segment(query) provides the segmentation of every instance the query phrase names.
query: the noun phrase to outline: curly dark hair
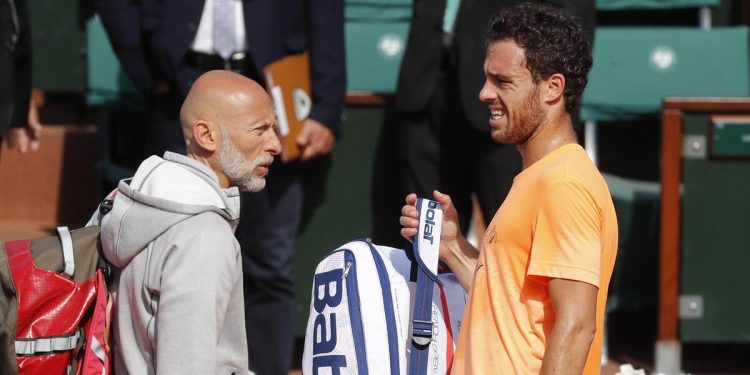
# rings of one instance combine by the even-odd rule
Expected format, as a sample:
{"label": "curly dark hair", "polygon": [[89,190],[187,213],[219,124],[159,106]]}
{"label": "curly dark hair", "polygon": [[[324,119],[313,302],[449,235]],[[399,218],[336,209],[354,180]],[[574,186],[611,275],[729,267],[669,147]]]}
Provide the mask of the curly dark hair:
{"label": "curly dark hair", "polygon": [[486,47],[497,41],[508,39],[512,40],[525,51],[527,64],[535,83],[547,78],[556,73],[561,73],[565,78],[564,96],[566,111],[571,114],[578,108],[583,91],[588,81],[587,77],[592,65],[591,42],[576,16],[560,8],[534,3],[524,3],[517,6],[503,10],[491,19],[485,40]]}

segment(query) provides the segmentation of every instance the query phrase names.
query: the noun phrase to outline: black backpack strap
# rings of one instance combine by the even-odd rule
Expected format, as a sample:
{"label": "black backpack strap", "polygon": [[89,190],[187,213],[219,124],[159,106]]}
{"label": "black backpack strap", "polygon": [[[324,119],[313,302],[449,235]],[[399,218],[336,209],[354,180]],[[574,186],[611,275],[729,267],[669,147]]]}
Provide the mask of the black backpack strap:
{"label": "black backpack strap", "polygon": [[[101,252],[102,247],[101,240],[101,235],[99,235],[99,248],[100,254],[98,262],[97,267],[103,270],[105,281],[108,285],[112,282],[112,267]],[[114,199],[119,191],[118,189],[114,189],[100,204],[98,210],[100,216],[100,220],[109,213],[113,209]]]}

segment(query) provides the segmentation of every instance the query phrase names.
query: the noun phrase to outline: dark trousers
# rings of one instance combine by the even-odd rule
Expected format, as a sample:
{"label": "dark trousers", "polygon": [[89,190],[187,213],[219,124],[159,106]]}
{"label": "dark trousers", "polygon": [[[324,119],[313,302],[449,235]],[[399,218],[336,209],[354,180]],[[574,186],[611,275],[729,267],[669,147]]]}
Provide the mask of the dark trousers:
{"label": "dark trousers", "polygon": [[445,58],[439,84],[427,107],[418,112],[400,112],[400,132],[399,137],[405,193],[415,192],[422,197],[433,199],[432,190],[436,189],[450,195],[459,215],[461,230],[466,233],[472,215],[471,195],[476,194],[484,219],[488,224],[511,188],[513,178],[521,171],[521,157],[515,146],[499,144],[491,138],[489,124],[486,131],[480,131],[469,123],[459,96],[456,68],[451,59]]}
{"label": "dark trousers", "polygon": [[153,95],[150,100],[150,119],[152,132],[151,137],[147,141],[146,147],[150,150],[150,154],[161,156],[167,151],[171,151],[185,155],[187,152],[181,125],[179,119],[179,113],[182,102],[180,95],[173,91],[168,93]]}
{"label": "dark trousers", "polygon": [[[0,5],[0,42],[0,143],[4,132],[14,119],[19,121],[19,109],[13,108],[22,102],[21,98],[16,96],[20,94],[16,86],[19,83],[16,78],[21,72],[17,72],[16,65],[18,64],[19,50],[22,46],[16,46],[16,49],[12,48],[13,16],[11,5],[8,1],[3,1]],[[26,113],[21,113],[22,119],[26,119]],[[25,3],[15,5],[25,7]],[[29,66],[31,61],[26,61]],[[28,91],[23,94],[28,96]]]}
{"label": "dark trousers", "polygon": [[235,235],[241,244],[243,259],[245,310],[250,364],[250,369],[261,375],[287,375],[290,368],[294,346],[296,302],[293,263],[296,236],[305,225],[316,207],[321,203],[324,197],[326,176],[330,165],[330,157],[324,157],[304,164],[296,162],[284,165],[277,159],[270,169],[265,190],[255,193],[243,193],[242,198],[241,219]]}
{"label": "dark trousers", "polygon": [[259,374],[287,374],[290,367],[293,349],[295,298],[293,271],[294,245],[300,222],[300,215],[303,199],[303,190],[300,182],[289,168],[277,162],[272,167],[267,179],[267,186],[262,192],[242,194],[241,220],[236,232],[236,236],[241,245],[243,265],[246,326],[251,369]]}
{"label": "dark trousers", "polygon": [[13,56],[11,52],[3,46],[0,46],[0,140],[1,142],[4,131],[11,121],[14,99],[14,81],[13,79],[14,75]]}
{"label": "dark trousers", "polygon": [[[243,266],[245,311],[250,368],[259,375],[287,375],[291,365],[294,346],[296,302],[293,269],[294,248],[297,235],[324,197],[326,176],[330,165],[330,157],[323,157],[304,164],[297,162],[283,164],[277,159],[271,167],[264,190],[256,193],[242,193],[241,200],[240,222],[235,234],[241,247]],[[185,153],[185,146],[179,120],[179,110],[182,99],[175,95],[154,96],[151,101],[152,106],[153,144],[154,153],[161,156],[166,150]]]}

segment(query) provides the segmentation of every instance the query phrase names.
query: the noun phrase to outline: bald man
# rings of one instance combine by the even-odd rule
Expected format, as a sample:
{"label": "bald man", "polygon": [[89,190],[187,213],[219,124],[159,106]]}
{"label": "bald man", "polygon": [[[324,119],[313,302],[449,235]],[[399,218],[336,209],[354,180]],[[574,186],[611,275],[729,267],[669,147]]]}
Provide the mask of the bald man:
{"label": "bald man", "polygon": [[114,199],[112,211],[101,219],[101,236],[104,255],[115,267],[113,290],[115,301],[114,334],[115,374],[249,374],[247,343],[245,328],[241,256],[240,247],[233,234],[239,219],[239,192],[263,190],[269,168],[281,147],[275,129],[275,116],[270,99],[259,85],[244,76],[226,71],[211,71],[201,76],[192,87],[181,109],[180,118],[187,148],[187,156],[166,152],[163,158],[152,156],[143,162],[132,179],[121,181]]}

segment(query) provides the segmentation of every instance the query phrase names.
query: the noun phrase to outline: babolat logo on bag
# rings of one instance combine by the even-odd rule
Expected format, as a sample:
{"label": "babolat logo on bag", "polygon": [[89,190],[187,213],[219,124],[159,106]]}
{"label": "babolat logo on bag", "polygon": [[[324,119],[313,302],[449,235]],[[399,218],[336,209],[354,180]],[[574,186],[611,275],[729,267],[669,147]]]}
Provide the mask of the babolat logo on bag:
{"label": "babolat logo on bag", "polygon": [[310,308],[303,358],[303,373],[307,375],[330,374],[445,374],[450,366],[467,295],[453,274],[437,274],[438,250],[443,211],[437,202],[420,199],[417,205],[420,212],[420,228],[412,247],[405,250],[376,245],[367,240],[352,241],[333,251],[318,264],[313,280]]}

